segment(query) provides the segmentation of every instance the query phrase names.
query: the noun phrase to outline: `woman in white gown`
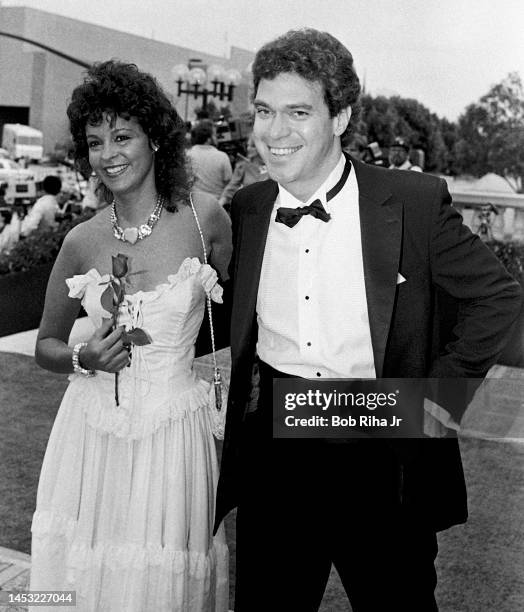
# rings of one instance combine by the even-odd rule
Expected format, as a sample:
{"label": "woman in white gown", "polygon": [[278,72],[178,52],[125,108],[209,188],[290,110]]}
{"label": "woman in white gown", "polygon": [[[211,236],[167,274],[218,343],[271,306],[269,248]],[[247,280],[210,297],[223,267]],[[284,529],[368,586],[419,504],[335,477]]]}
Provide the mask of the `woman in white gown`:
{"label": "woman in white gown", "polygon": [[[141,612],[151,611],[222,612],[228,609],[228,554],[223,531],[212,537],[217,462],[209,415],[209,383],[197,378],[193,370],[194,345],[205,311],[206,293],[219,302],[221,295],[215,268],[224,280],[231,249],[230,220],[212,197],[190,193],[185,167],[183,123],[155,80],[132,65],[112,61],[92,66],[83,84],[75,89],[68,111],[77,162],[86,175],[96,172],[109,206],[72,230],[66,238],[51,275],[36,350],[37,363],[49,370],[71,374],[70,383],[55,420],[43,463],[33,523],[31,590],[76,591],[76,611]],[[96,328],[88,342],[68,347],[68,338],[81,303]],[[142,329],[151,343],[130,346],[127,335],[134,328]],[[112,273],[119,277],[111,261],[117,254],[125,284],[119,293],[118,282],[108,285]],[[112,319],[111,302],[101,296],[115,289]],[[203,246],[213,267],[204,262]]]}

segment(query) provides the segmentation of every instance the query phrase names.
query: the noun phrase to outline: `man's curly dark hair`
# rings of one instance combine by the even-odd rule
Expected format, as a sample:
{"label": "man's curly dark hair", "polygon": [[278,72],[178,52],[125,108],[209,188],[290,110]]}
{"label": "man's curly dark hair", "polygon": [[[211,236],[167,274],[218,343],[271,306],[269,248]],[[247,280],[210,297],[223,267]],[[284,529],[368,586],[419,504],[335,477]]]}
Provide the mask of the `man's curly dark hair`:
{"label": "man's curly dark hair", "polygon": [[311,82],[320,82],[323,88],[325,101],[331,117],[335,117],[343,109],[350,106],[352,110],[351,120],[343,135],[347,134],[356,123],[360,113],[359,97],[361,90],[359,79],[356,73],[352,55],[348,49],[334,37],[328,33],[309,28],[291,30],[260,48],[255,57],[252,67],[255,97],[261,79],[271,80],[282,73],[294,73]]}
{"label": "man's curly dark hair", "polygon": [[[92,171],[89,161],[89,152],[86,136],[86,125],[99,125],[105,113],[109,113],[115,120],[118,115],[127,120],[132,117],[136,119],[151,142],[158,146],[158,150],[155,154],[155,181],[158,192],[168,203],[165,210],[176,211],[176,202],[187,202],[189,191],[189,178],[186,168],[185,145],[185,124],[154,77],[147,73],[140,71],[136,65],[113,60],[93,64],[88,70],[83,83],[74,89],[71,101],[67,109],[74,146],[74,156],[77,167],[87,177]],[[103,196],[107,202],[111,202],[113,196],[110,190],[102,184]]]}

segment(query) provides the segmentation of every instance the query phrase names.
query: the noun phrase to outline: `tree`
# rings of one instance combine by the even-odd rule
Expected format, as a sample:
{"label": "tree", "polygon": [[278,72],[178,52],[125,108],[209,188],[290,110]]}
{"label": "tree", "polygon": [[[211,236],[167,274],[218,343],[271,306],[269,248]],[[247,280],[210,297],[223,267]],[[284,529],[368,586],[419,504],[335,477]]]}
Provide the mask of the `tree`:
{"label": "tree", "polygon": [[488,172],[494,172],[506,178],[515,191],[523,192],[524,166],[524,90],[522,80],[517,72],[509,74],[504,80],[494,86],[476,103],[469,105],[458,121],[458,139],[455,147],[456,163],[459,170],[479,177]]}
{"label": "tree", "polygon": [[458,127],[456,123],[450,121],[444,117],[440,119],[440,128],[445,148],[446,148],[446,162],[445,173],[449,175],[455,175],[457,172],[454,153],[458,135]]}
{"label": "tree", "polygon": [[441,130],[440,120],[436,114],[430,112],[429,109],[415,99],[407,99],[396,96],[390,99],[394,105],[401,120],[397,128],[402,136],[407,137],[412,147],[424,150],[426,157],[426,169],[432,171],[442,171],[447,165],[447,153]]}
{"label": "tree", "polygon": [[448,139],[454,141],[451,137],[452,132],[449,128],[449,123],[443,124],[441,119],[422,104],[416,100],[395,96],[388,98],[382,96],[374,97],[367,94],[361,98],[362,108],[362,119],[357,129],[359,133],[365,135],[369,142],[377,141],[381,146],[389,146],[397,135],[406,139],[413,148],[421,148],[425,153],[426,161],[425,166],[428,171],[445,171],[450,164],[451,154],[452,149],[448,148],[442,132],[442,124],[446,127]]}
{"label": "tree", "polygon": [[362,111],[361,121],[359,127],[359,132],[365,134],[369,142],[377,142],[382,146],[387,146],[394,140],[395,134],[395,126],[398,120],[398,116],[395,108],[390,104],[389,99],[383,96],[374,97],[370,95],[366,94],[361,97]]}

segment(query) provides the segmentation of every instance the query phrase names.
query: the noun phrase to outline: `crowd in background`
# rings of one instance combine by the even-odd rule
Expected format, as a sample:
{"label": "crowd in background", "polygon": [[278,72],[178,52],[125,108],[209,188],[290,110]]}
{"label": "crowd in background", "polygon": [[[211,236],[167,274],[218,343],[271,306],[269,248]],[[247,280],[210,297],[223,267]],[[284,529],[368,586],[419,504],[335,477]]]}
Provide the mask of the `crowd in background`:
{"label": "crowd in background", "polygon": [[[192,189],[210,194],[217,199],[220,205],[229,212],[231,201],[234,195],[240,188],[268,178],[266,167],[257,151],[251,135],[238,144],[238,151],[233,154],[222,151],[217,140],[215,123],[204,114],[204,118],[186,124],[187,159],[192,181]],[[97,191],[98,181],[95,175],[91,175],[85,183],[81,197],[74,196],[65,188],[59,176],[49,175],[41,183],[40,196],[31,207],[0,208],[0,252],[7,252],[20,240],[37,230],[56,228],[62,219],[68,219],[86,209],[99,210],[107,205]],[[366,137],[359,134],[352,134],[343,143],[344,150],[356,159],[375,165],[393,169],[409,170],[422,172],[424,159],[423,152],[412,148],[406,138],[396,137],[385,154],[377,142],[368,143]]]}

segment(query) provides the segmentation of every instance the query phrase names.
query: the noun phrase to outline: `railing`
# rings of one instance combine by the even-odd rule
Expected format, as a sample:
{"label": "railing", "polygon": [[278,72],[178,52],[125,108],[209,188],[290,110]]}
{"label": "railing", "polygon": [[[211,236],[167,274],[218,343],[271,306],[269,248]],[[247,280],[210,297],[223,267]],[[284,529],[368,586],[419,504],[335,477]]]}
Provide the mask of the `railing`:
{"label": "railing", "polygon": [[497,240],[524,242],[524,194],[519,194],[499,192],[454,190],[452,185],[449,185],[454,205],[463,215],[464,221],[473,231],[488,239],[493,238]]}

